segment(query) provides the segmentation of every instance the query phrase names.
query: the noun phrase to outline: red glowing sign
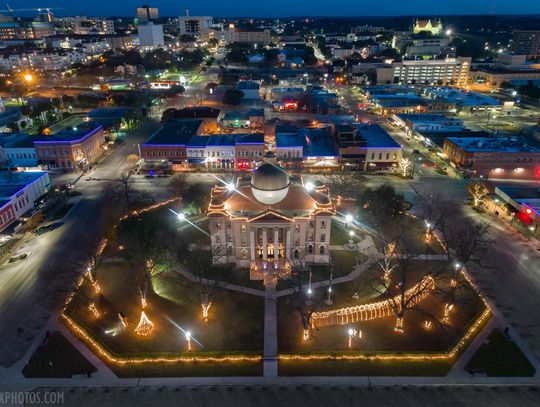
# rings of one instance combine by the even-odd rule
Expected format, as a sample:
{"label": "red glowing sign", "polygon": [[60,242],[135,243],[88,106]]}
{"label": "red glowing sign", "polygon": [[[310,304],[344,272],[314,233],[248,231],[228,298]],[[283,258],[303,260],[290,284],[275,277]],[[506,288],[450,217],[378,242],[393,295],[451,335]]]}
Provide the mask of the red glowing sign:
{"label": "red glowing sign", "polygon": [[250,167],[250,165],[248,161],[238,161],[237,164],[237,169],[240,170],[248,170]]}

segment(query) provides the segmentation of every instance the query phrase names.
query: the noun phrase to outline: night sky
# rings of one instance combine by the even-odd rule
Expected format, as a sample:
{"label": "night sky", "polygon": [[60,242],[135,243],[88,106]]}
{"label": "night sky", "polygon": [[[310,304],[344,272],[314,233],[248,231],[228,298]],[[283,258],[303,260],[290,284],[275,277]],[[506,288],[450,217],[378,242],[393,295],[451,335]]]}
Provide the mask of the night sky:
{"label": "night sky", "polygon": [[54,12],[58,15],[101,15],[132,16],[136,7],[146,3],[159,8],[160,15],[167,16],[184,15],[185,9],[189,9],[191,15],[233,16],[278,16],[354,16],[419,15],[486,14],[540,14],[540,0],[387,0],[383,1],[363,0],[272,0],[268,1],[246,0],[141,0],[120,0],[116,1],[106,0],[79,1],[67,0],[20,0],[8,2],[12,8],[55,7],[65,8]]}

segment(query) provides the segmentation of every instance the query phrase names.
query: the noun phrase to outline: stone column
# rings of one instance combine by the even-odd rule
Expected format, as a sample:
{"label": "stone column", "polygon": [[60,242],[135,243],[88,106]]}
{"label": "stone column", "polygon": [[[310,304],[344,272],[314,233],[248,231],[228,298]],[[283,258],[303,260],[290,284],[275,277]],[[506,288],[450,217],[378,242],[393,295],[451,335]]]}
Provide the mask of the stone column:
{"label": "stone column", "polygon": [[263,228],[262,242],[263,257],[263,261],[267,261],[267,228]]}
{"label": "stone column", "polygon": [[256,259],[256,248],[255,233],[255,229],[251,228],[250,229],[250,255],[251,261],[255,261]]}
{"label": "stone column", "polygon": [[287,228],[286,233],[286,246],[285,251],[286,249],[286,258],[290,260],[291,258],[291,229],[289,228]]}
{"label": "stone column", "polygon": [[279,258],[279,228],[275,227],[274,230],[274,261],[277,265]]}

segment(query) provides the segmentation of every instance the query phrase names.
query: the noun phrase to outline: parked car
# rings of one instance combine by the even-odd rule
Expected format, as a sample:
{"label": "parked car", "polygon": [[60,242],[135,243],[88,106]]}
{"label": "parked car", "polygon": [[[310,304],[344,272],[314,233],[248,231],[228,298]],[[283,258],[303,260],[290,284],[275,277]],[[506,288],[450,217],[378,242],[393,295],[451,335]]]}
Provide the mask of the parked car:
{"label": "parked car", "polygon": [[51,224],[37,228],[34,232],[35,235],[41,235],[45,233],[49,232],[58,228],[63,225],[63,222],[56,222]]}

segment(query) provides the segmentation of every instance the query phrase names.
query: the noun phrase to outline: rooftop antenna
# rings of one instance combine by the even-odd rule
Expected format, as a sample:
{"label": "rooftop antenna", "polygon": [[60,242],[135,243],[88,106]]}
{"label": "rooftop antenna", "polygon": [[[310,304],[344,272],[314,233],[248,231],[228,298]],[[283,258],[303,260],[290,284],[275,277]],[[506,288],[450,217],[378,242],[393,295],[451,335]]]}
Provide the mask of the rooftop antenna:
{"label": "rooftop antenna", "polygon": [[189,17],[189,9],[186,9],[185,12],[187,17]]}

